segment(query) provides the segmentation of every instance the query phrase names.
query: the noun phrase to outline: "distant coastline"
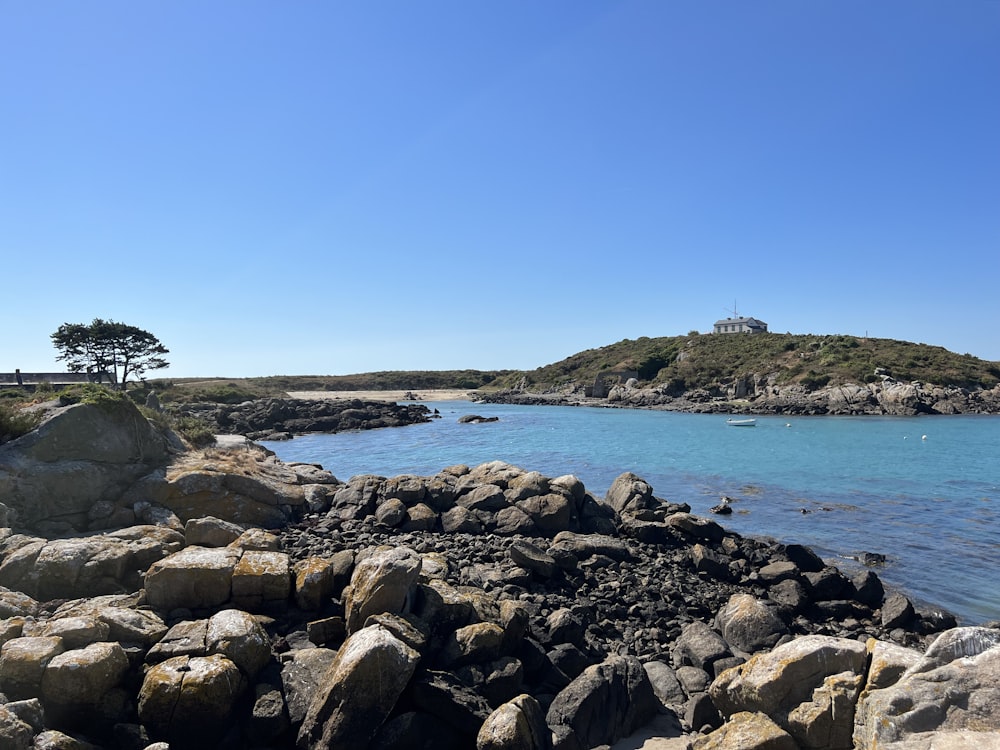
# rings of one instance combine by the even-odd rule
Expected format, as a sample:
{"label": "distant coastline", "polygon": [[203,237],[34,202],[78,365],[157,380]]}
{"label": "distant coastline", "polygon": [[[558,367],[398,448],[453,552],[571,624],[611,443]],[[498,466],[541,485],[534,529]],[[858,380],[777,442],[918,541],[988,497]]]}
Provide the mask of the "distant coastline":
{"label": "distant coastline", "polygon": [[316,400],[321,399],[359,399],[369,401],[380,401],[391,402],[408,401],[431,402],[464,400],[473,401],[472,394],[468,389],[411,389],[409,390],[364,390],[342,391],[319,391],[315,390],[299,391],[289,391],[287,395],[291,398]]}

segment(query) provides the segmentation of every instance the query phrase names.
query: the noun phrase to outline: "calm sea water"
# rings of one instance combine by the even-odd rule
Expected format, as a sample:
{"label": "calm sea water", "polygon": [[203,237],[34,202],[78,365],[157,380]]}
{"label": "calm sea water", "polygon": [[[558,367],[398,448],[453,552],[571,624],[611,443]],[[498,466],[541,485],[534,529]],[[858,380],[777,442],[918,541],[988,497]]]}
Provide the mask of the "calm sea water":
{"label": "calm sea water", "polygon": [[[595,496],[602,497],[616,476],[630,470],[651,483],[658,498],[689,503],[694,513],[706,516],[723,494],[735,498],[733,515],[718,518],[726,528],[745,534],[807,544],[849,574],[858,568],[849,557],[864,551],[886,554],[889,563],[878,571],[881,578],[920,601],[952,612],[967,624],[1000,618],[1000,416],[914,417],[759,417],[755,428],[729,427],[722,416],[634,410],[546,406],[540,407],[442,402],[427,405],[440,411],[442,418],[425,425],[328,435],[313,435],[267,444],[283,460],[319,463],[343,480],[358,474],[434,474],[450,464],[477,464],[497,459],[550,476],[575,474]],[[458,424],[457,418],[469,413],[500,417],[499,423]]]}

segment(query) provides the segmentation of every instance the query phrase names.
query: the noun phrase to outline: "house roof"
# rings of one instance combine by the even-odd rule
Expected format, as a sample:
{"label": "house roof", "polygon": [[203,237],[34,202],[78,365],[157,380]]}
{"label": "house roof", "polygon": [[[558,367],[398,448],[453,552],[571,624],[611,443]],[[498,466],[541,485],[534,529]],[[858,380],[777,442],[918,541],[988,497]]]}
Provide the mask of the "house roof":
{"label": "house roof", "polygon": [[745,324],[751,327],[762,327],[767,325],[763,321],[750,317],[740,317],[738,318],[730,318],[718,320],[714,325],[722,325]]}

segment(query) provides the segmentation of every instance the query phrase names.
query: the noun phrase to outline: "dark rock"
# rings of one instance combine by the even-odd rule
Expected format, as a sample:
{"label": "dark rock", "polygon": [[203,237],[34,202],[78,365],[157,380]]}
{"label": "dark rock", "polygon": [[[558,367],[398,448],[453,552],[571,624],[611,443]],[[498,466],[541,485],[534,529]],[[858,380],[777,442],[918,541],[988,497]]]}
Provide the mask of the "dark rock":
{"label": "dark rock", "polygon": [[693,731],[701,731],[707,727],[714,729],[722,725],[722,717],[707,693],[699,693],[692,696],[686,704],[684,714],[684,723]]}
{"label": "dark rock", "polygon": [[912,604],[908,598],[899,593],[893,593],[884,599],[881,615],[881,622],[883,627],[890,630],[896,628],[903,627],[914,618],[915,612]]}
{"label": "dark rock", "polygon": [[460,750],[468,746],[467,739],[460,733],[431,714],[418,711],[410,711],[394,717],[381,726],[369,746],[370,750]]}
{"label": "dark rock", "polygon": [[809,548],[799,544],[787,544],[780,547],[781,551],[788,560],[794,563],[799,570],[803,572],[818,572],[823,570],[826,566],[822,559]]}
{"label": "dark rock", "polygon": [[715,623],[725,641],[734,649],[751,654],[763,649],[773,647],[787,631],[786,625],[776,611],[776,606],[769,602],[757,599],[750,594],[734,594],[717,615]]}
{"label": "dark rock", "polygon": [[856,600],[872,608],[877,608],[881,606],[885,595],[884,588],[881,581],[875,573],[871,571],[860,571],[852,580],[852,584],[855,590],[855,596]]}
{"label": "dark rock", "polygon": [[530,542],[520,540],[514,542],[508,550],[508,554],[514,563],[537,574],[543,578],[551,578],[557,571],[556,561],[548,554]]}
{"label": "dark rock", "polygon": [[833,567],[828,567],[816,572],[807,572],[803,575],[807,582],[809,592],[814,601],[823,601],[849,599],[855,596],[856,592],[850,581],[837,569]]}
{"label": "dark rock", "polygon": [[764,583],[772,586],[784,580],[800,578],[800,570],[795,564],[789,561],[777,561],[764,566],[758,572],[759,579]]}
{"label": "dark rock", "polygon": [[514,698],[523,692],[524,682],[524,667],[518,659],[511,657],[504,657],[488,665],[487,673],[483,681],[480,691],[491,707],[496,708]]}
{"label": "dark rock", "polygon": [[698,693],[706,692],[713,679],[711,675],[703,669],[692,666],[679,666],[675,672],[678,680],[687,696],[692,696]]}
{"label": "dark rock", "polygon": [[651,661],[643,664],[649,678],[655,694],[662,704],[669,706],[681,705],[686,700],[686,695],[674,670],[664,662],[658,661]]}
{"label": "dark rock", "polygon": [[810,600],[803,585],[797,579],[789,578],[772,585],[768,590],[768,597],[779,605],[793,614],[797,613],[809,604]]}
{"label": "dark rock", "polygon": [[247,736],[253,740],[254,744],[267,744],[275,740],[288,730],[290,726],[289,716],[280,689],[273,685],[262,683],[255,686],[255,699],[245,732]]}
{"label": "dark rock", "polygon": [[554,731],[561,727],[569,728],[582,747],[589,748],[612,743],[626,736],[647,723],[655,716],[659,705],[645,671],[637,659],[633,657],[613,656],[601,663],[588,668],[555,697],[546,715],[546,722]]}
{"label": "dark rock", "polygon": [[718,659],[732,655],[730,648],[722,636],[701,621],[693,621],[686,626],[675,642],[672,651],[673,661],[676,666],[694,666],[707,671],[711,669],[711,665]]}
{"label": "dark rock", "polygon": [[725,533],[722,527],[713,521],[699,518],[688,513],[675,513],[667,518],[667,524],[685,534],[696,539],[712,542],[720,542],[723,538]]}
{"label": "dark rock", "polygon": [[562,608],[552,613],[546,620],[546,637],[549,642],[555,644],[568,643],[582,645],[584,641],[583,637],[585,629],[584,623],[580,613],[567,608]]}
{"label": "dark rock", "polygon": [[731,576],[729,562],[713,550],[700,544],[695,544],[690,551],[691,559],[696,571],[704,573],[717,580],[729,580]]}
{"label": "dark rock", "polygon": [[575,679],[588,667],[594,662],[576,646],[571,643],[560,643],[547,653],[548,659],[553,665],[571,679]]}
{"label": "dark rock", "polygon": [[859,554],[857,558],[860,563],[868,567],[884,566],[887,561],[886,555],[879,553],[863,552]]}
{"label": "dark rock", "polygon": [[440,722],[452,728],[462,737],[474,739],[484,721],[492,711],[486,700],[460,681],[457,677],[447,672],[428,670],[417,674],[412,681],[408,690],[413,705],[418,709],[434,717]]}

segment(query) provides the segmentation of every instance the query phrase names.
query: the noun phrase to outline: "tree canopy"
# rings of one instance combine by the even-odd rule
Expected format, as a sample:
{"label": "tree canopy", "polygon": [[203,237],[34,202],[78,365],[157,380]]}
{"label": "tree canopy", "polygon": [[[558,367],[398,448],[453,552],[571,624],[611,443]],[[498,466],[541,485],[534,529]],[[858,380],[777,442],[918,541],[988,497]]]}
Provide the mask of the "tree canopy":
{"label": "tree canopy", "polygon": [[154,335],[137,327],[99,318],[88,325],[65,323],[51,336],[54,345],[60,353],[57,359],[66,361],[68,369],[73,372],[86,372],[99,383],[105,377],[123,391],[129,375],[140,379],[146,371],[165,368],[170,364],[161,356],[170,353]]}

